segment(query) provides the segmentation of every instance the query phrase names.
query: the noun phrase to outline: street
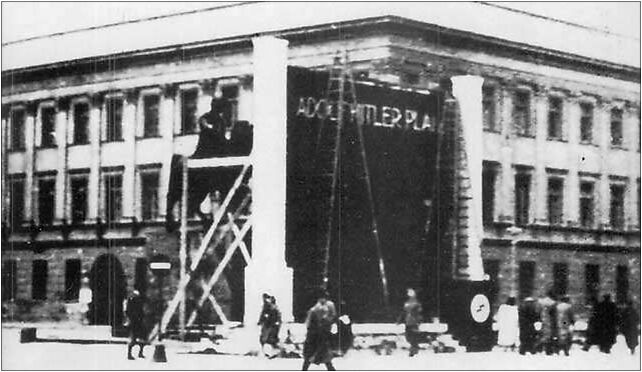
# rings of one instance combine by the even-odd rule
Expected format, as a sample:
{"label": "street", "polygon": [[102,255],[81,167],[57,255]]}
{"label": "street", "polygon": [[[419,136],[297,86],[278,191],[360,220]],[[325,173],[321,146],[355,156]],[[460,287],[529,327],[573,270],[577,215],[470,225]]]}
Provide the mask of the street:
{"label": "street", "polygon": [[[153,370],[158,369],[177,370],[237,370],[241,369],[262,370],[300,370],[302,359],[269,359],[261,357],[236,355],[218,355],[201,353],[209,347],[216,347],[205,342],[196,344],[182,344],[171,341],[166,342],[168,363],[156,363],[152,361],[154,347],[146,347],[145,352],[146,359],[126,360],[126,344],[78,344],[51,342],[19,344],[19,329],[2,329],[2,369],[91,370]],[[610,355],[600,354],[595,347],[588,352],[584,352],[575,346],[570,357],[537,355],[522,356],[516,353],[497,350],[481,353],[449,353],[435,354],[430,351],[422,350],[417,357],[409,358],[405,350],[397,350],[390,356],[380,356],[371,350],[350,351],[346,357],[334,359],[335,367],[340,370],[445,370],[461,369],[492,370],[510,369],[541,370],[551,369],[562,370],[640,370],[640,354],[630,355],[622,343],[618,342]],[[324,366],[313,366],[310,370],[325,370]]]}

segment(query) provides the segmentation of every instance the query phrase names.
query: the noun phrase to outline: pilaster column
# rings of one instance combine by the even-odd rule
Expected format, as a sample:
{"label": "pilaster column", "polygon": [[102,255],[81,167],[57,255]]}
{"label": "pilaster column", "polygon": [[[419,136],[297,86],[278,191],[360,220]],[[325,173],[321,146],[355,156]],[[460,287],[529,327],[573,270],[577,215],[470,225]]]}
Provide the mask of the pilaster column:
{"label": "pilaster column", "polygon": [[498,210],[499,215],[497,219],[501,222],[506,222],[511,223],[514,221],[515,203],[515,179],[513,167],[513,152],[512,133],[513,129],[512,116],[512,93],[508,86],[502,86],[500,92],[500,122],[502,135],[500,160],[501,164],[501,178],[498,199],[500,202]]}
{"label": "pilaster column", "polygon": [[596,219],[598,228],[609,228],[610,224],[610,197],[609,176],[610,172],[607,161],[610,148],[610,101],[601,100],[596,104],[595,111],[595,129],[597,133],[597,142],[599,146],[600,158],[600,178],[597,185],[596,206]]}
{"label": "pilaster column", "polygon": [[451,77],[453,95],[457,100],[459,105],[462,131],[467,168],[461,171],[468,173],[470,184],[470,194],[471,198],[467,200],[468,212],[468,242],[467,251],[464,255],[467,259],[467,271],[465,276],[474,281],[483,280],[484,274],[481,252],[481,241],[483,237],[482,206],[482,160],[483,156],[482,91],[483,78],[478,76],[467,75]]}
{"label": "pilaster column", "polygon": [[89,221],[95,221],[99,215],[100,193],[100,166],[101,112],[104,96],[100,94],[91,95],[89,117],[89,131],[90,152],[91,156],[90,167],[88,182],[88,191],[87,216]]}
{"label": "pilaster column", "polygon": [[161,86],[161,91],[159,113],[159,133],[162,138],[163,156],[161,160],[162,165],[159,178],[159,214],[164,217],[166,210],[171,168],[171,159],[174,152],[174,138],[175,98],[177,90],[177,86],[172,84]]}
{"label": "pilaster column", "polygon": [[9,222],[10,218],[9,214],[10,198],[8,176],[8,154],[9,140],[8,136],[9,128],[9,123],[10,105],[2,105],[1,114],[1,127],[0,125],[2,142],[1,156],[2,168],[2,222]]}
{"label": "pilaster column", "polygon": [[578,170],[580,159],[579,140],[580,142],[580,108],[577,94],[573,94],[564,102],[563,109],[563,125],[567,134],[568,146],[568,175],[565,184],[564,211],[568,226],[579,226],[579,179]]}
{"label": "pilaster column", "polygon": [[56,181],[55,208],[55,220],[60,221],[66,218],[65,207],[66,197],[65,199],[67,184],[67,145],[66,136],[68,124],[69,99],[60,99],[57,101],[56,122],[55,134],[56,133],[58,155]]}
{"label": "pilaster column", "polygon": [[25,116],[25,197],[25,209],[24,214],[26,222],[32,219],[35,219],[33,207],[34,191],[34,172],[35,150],[35,120],[37,105],[35,102],[30,102],[26,105]]}
{"label": "pilaster column", "polygon": [[544,154],[547,136],[547,122],[548,112],[547,95],[548,91],[545,87],[541,87],[534,92],[533,99],[535,118],[534,116],[535,134],[536,136],[535,141],[536,147],[535,154],[534,191],[531,201],[534,209],[534,218],[536,224],[548,224],[547,197],[547,191],[548,179],[546,171],[546,166],[544,162]]}
{"label": "pilaster column", "polygon": [[637,180],[640,176],[639,156],[637,151],[638,147],[640,124],[637,118],[637,109],[629,103],[625,106],[623,122],[625,140],[625,144],[627,151],[627,158],[630,159],[627,169],[627,175],[628,179],[625,198],[625,221],[627,230],[636,230],[638,225],[637,210],[637,201],[638,197],[637,190]]}
{"label": "pilaster column", "polygon": [[252,243],[252,262],[246,267],[245,286],[245,310],[244,321],[246,325],[253,324],[262,307],[261,292],[271,292],[276,298],[283,313],[283,320],[287,322],[293,320],[293,278],[292,269],[286,266],[285,253],[286,154],[287,84],[287,69],[288,41],[269,36],[252,39],[254,50],[254,111],[255,115],[254,140],[252,155],[253,168],[252,189]]}
{"label": "pilaster column", "polygon": [[122,121],[123,129],[124,150],[123,157],[124,162],[123,181],[123,217],[128,218],[134,216],[135,206],[137,199],[135,196],[135,181],[136,173],[135,169],[136,147],[136,105],[138,98],[138,90],[132,89],[125,92]]}

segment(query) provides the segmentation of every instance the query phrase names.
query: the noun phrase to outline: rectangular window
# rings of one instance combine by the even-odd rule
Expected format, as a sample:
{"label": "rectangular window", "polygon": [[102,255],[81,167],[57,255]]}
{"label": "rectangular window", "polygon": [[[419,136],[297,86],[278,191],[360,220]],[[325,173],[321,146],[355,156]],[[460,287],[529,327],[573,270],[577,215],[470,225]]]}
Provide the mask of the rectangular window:
{"label": "rectangular window", "polygon": [[41,126],[41,147],[52,147],[56,146],[55,123],[55,116],[56,112],[54,107],[42,107],[40,112]]}
{"label": "rectangular window", "polygon": [[580,184],[580,208],[579,212],[580,220],[580,225],[585,228],[593,228],[594,224],[594,211],[595,207],[594,194],[594,182],[582,181]]}
{"label": "rectangular window", "polygon": [[548,216],[549,224],[554,225],[559,225],[563,223],[563,183],[563,179],[558,177],[550,177],[548,181]]}
{"label": "rectangular window", "polygon": [[548,104],[549,102],[548,121],[548,139],[555,139],[559,140],[563,138],[563,102],[561,98],[557,97],[549,97]]}
{"label": "rectangular window", "polygon": [[497,296],[499,292],[499,280],[500,260],[494,259],[487,260],[483,260],[483,265],[485,274],[487,275],[490,283],[490,297],[491,305],[497,303]]}
{"label": "rectangular window", "polygon": [[18,227],[23,223],[24,219],[25,193],[25,182],[24,177],[18,177],[10,179],[10,207],[10,226],[14,227]]}
{"label": "rectangular window", "polygon": [[197,109],[198,89],[190,89],[188,90],[183,90],[180,92],[181,96],[181,134],[185,135],[188,134],[192,134],[197,132]]}
{"label": "rectangular window", "polygon": [[16,151],[25,150],[25,111],[22,109],[16,109],[11,111],[10,120],[11,120],[10,137],[11,135],[10,145],[10,149]]}
{"label": "rectangular window", "polygon": [[158,218],[159,214],[159,170],[148,170],[141,173],[140,177],[141,185],[141,216],[143,221],[152,221]]}
{"label": "rectangular window", "polygon": [[580,106],[581,111],[580,124],[580,141],[583,143],[592,143],[593,139],[593,105],[589,103],[581,103]]}
{"label": "rectangular window", "polygon": [[159,95],[153,94],[143,96],[144,118],[144,137],[155,137],[159,135],[159,111],[160,99]]}
{"label": "rectangular window", "polygon": [[104,202],[105,210],[105,214],[104,212],[106,222],[116,222],[120,220],[122,216],[122,174],[107,174],[104,178],[104,182],[105,198]]}
{"label": "rectangular window", "polygon": [[494,218],[494,203],[496,175],[497,173],[496,169],[489,167],[484,167],[482,173],[482,215],[484,223],[492,223]]}
{"label": "rectangular window", "polygon": [[495,94],[496,90],[495,87],[489,86],[482,86],[482,95],[483,117],[483,129],[489,131],[496,131],[496,98]]}
{"label": "rectangular window", "polygon": [[533,136],[531,125],[530,118],[530,93],[526,91],[518,91],[514,93],[513,114],[513,120],[516,134],[523,136]]}
{"label": "rectangular window", "polygon": [[12,259],[4,261],[2,268],[2,301],[12,300],[16,299],[17,285],[17,262],[18,261]]}
{"label": "rectangular window", "polygon": [[123,102],[123,98],[114,97],[106,99],[106,135],[105,140],[108,142],[114,141],[118,141],[122,140],[122,122]]}
{"label": "rectangular window", "polygon": [[37,300],[45,300],[47,297],[47,291],[48,269],[48,262],[45,260],[34,260],[32,264],[32,299]]}
{"label": "rectangular window", "polygon": [[148,279],[148,262],[146,258],[137,258],[135,262],[135,276],[134,289],[138,290],[142,294],[146,293],[147,289]]}
{"label": "rectangular window", "polygon": [[560,296],[566,294],[568,289],[568,264],[564,263],[553,263],[553,290],[556,295]]}
{"label": "rectangular window", "polygon": [[73,107],[73,144],[85,144],[89,143],[89,103],[76,103]]}
{"label": "rectangular window", "polygon": [[611,137],[611,145],[615,147],[621,147],[623,144],[623,132],[622,123],[623,113],[621,109],[614,108],[611,111],[610,129]]}
{"label": "rectangular window", "polygon": [[65,290],[64,297],[66,301],[73,301],[78,300],[81,281],[81,261],[78,259],[68,259],[65,263]]}
{"label": "rectangular window", "polygon": [[527,173],[517,173],[515,176],[515,222],[517,226],[526,226],[529,222],[529,215],[530,193],[531,175]]}
{"label": "rectangular window", "polygon": [[51,225],[54,219],[55,205],[55,179],[50,177],[49,177],[39,179],[38,184],[38,222],[42,225]]}
{"label": "rectangular window", "polygon": [[629,285],[629,271],[627,266],[622,265],[618,265],[616,271],[616,299],[618,303],[624,303],[628,299]]}
{"label": "rectangular window", "polygon": [[585,267],[585,298],[587,303],[591,303],[593,301],[597,301],[600,289],[600,269],[599,265],[593,264],[587,264]]}
{"label": "rectangular window", "polygon": [[88,200],[88,175],[75,175],[70,178],[71,200],[71,215],[72,223],[77,224],[84,222],[87,218]]}
{"label": "rectangular window", "polygon": [[234,124],[238,119],[238,105],[239,85],[226,85],[221,88],[222,97],[228,100],[230,107],[230,119]]}
{"label": "rectangular window", "polygon": [[625,190],[625,186],[620,184],[611,184],[610,189],[610,223],[612,228],[616,230],[624,230],[624,206]]}
{"label": "rectangular window", "polygon": [[535,276],[535,262],[531,261],[523,261],[519,263],[519,295],[521,300],[525,298],[533,295],[534,282]]}

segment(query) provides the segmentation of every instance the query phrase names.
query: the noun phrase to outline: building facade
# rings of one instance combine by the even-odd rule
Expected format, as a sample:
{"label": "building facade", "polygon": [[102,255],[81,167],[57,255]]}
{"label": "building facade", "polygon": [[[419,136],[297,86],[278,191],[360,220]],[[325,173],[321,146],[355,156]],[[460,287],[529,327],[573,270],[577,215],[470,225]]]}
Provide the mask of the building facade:
{"label": "building facade", "polygon": [[[484,234],[481,246],[485,274],[494,286],[495,306],[512,294],[522,298],[542,295],[547,288],[568,294],[580,314],[590,299],[609,292],[619,300],[631,298],[640,306],[640,65],[605,49],[602,55],[542,42],[535,37],[532,43],[490,30],[468,30],[451,18],[439,18],[441,4],[415,4],[423,10],[410,17],[409,10],[378,10],[375,5],[354,11],[355,16],[329,16],[327,4],[314,4],[318,18],[308,9],[296,17],[266,18],[265,23],[241,30],[231,25],[216,35],[193,24],[221,24],[226,17],[260,14],[270,7],[280,12],[298,10],[301,4],[241,4],[241,5],[38,38],[2,45],[9,62],[2,62],[3,221],[2,270],[3,316],[17,317],[16,307],[28,307],[32,317],[65,317],[65,304],[77,301],[82,273],[106,272],[123,280],[121,291],[147,285],[148,262],[159,255],[177,261],[178,236],[166,233],[164,223],[172,154],[192,154],[198,137],[197,117],[208,111],[212,97],[225,96],[234,102],[234,119],[256,123],[253,86],[251,36],[265,32],[288,41],[288,64],[311,68],[329,67],[338,51],[347,51],[358,78],[410,89],[432,89],[444,79],[459,75],[482,76],[483,140],[482,182]],[[477,4],[478,10],[523,23],[534,31],[546,27],[622,48],[639,48],[639,41],[629,42],[616,36]],[[63,53],[66,48],[91,40],[119,40],[123,45],[89,45],[86,50]],[[231,300],[225,305],[230,317],[241,320],[242,306]],[[152,37],[170,27],[183,28],[182,37]],[[230,291],[235,283],[222,282],[220,291]],[[32,57],[37,48],[56,51]]]}

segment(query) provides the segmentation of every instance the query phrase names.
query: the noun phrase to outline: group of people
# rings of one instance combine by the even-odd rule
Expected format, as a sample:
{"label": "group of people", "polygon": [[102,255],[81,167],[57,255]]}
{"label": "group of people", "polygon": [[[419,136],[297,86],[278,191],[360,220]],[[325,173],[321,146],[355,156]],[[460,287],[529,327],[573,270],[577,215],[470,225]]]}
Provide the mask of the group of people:
{"label": "group of people", "polygon": [[[498,325],[498,345],[505,349],[513,349],[519,346],[519,353],[523,355],[527,353],[535,354],[544,351],[547,355],[563,353],[568,356],[573,340],[575,317],[569,296],[564,295],[558,300],[553,292],[549,291],[545,296],[537,300],[531,297],[526,297],[518,307],[514,297],[509,297],[506,303],[500,306],[495,318]],[[601,302],[593,304],[586,332],[586,338],[583,349],[587,351],[593,345],[598,345],[602,352],[609,353],[615,342],[618,329],[624,335],[629,349],[633,354],[638,343],[638,330],[639,318],[630,299],[620,310],[611,300],[610,295],[606,294]]]}

